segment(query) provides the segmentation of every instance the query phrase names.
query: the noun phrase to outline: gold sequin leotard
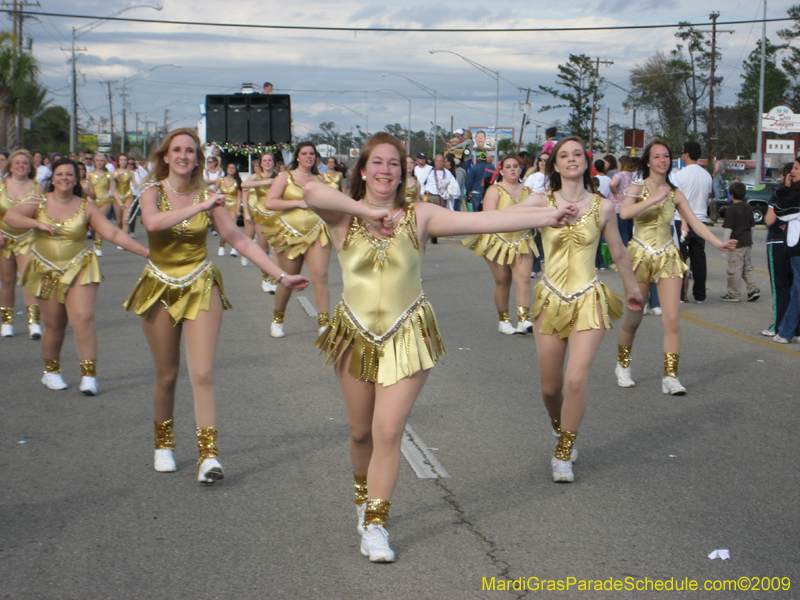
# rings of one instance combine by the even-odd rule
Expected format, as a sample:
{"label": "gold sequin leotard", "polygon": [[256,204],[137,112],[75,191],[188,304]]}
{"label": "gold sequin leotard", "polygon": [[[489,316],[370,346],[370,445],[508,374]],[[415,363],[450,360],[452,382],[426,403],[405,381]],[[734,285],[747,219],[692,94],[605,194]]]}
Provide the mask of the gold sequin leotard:
{"label": "gold sequin leotard", "polygon": [[[639,283],[656,282],[662,277],[671,278],[675,277],[682,278],[688,268],[681,258],[680,253],[674,242],[670,227],[675,211],[675,193],[673,189],[660,204],[648,208],[634,218],[634,234],[628,246],[628,251],[631,257],[632,267]],[[646,186],[643,186],[642,195],[638,202],[648,199],[650,196]]]}
{"label": "gold sequin leotard", "polygon": [[235,220],[238,209],[239,197],[239,183],[234,179],[233,184],[227,188],[225,183],[226,178],[222,178],[220,181],[220,193],[225,196],[225,206],[229,213]]}
{"label": "gold sequin leotard", "polygon": [[[265,208],[264,203],[272,184],[254,187],[249,189],[248,203],[252,219],[258,224],[264,226],[269,225],[276,215],[277,211],[269,210]],[[264,174],[256,173],[254,178],[257,182],[264,180]]]}
{"label": "gold sequin leotard", "polygon": [[0,255],[4,258],[11,259],[16,255],[23,255],[29,251],[34,238],[34,234],[33,230],[23,230],[15,229],[9,226],[4,222],[3,217],[7,211],[23,202],[35,201],[39,201],[40,197],[36,193],[36,186],[35,181],[30,191],[22,198],[18,200],[13,200],[9,195],[7,187],[7,180],[3,180],[0,186],[0,230],[5,238],[5,242],[4,246],[0,247]]}
{"label": "gold sequin leotard", "polygon": [[414,205],[407,205],[403,216],[391,236],[382,239],[374,237],[359,218],[353,218],[341,251],[338,256],[343,278],[343,298],[334,311],[330,325],[314,344],[328,356],[328,361],[337,361],[346,349],[353,348],[349,373],[357,379],[389,385],[422,369],[429,369],[446,350],[439,334],[433,309],[423,292],[420,281],[424,250],[419,244]]}
{"label": "gold sequin leotard", "polygon": [[413,186],[405,186],[405,199],[407,203],[416,201],[419,190],[419,183],[415,178]]}
{"label": "gold sequin leotard", "polygon": [[55,236],[39,229],[34,230],[33,249],[20,279],[30,293],[39,297],[64,303],[66,294],[71,285],[77,280],[79,285],[102,282],[103,277],[93,247],[89,245],[87,240],[88,224],[85,211],[88,200],[83,200],[74,214],[63,222],[56,221],[48,213],[46,199],[39,203],[35,219],[53,226],[56,230]]}
{"label": "gold sequin leotard", "polygon": [[126,169],[121,169],[115,172],[114,176],[118,196],[119,196],[121,205],[124,205],[128,201],[133,199],[133,192],[131,187],[132,173]]}
{"label": "gold sequin leotard", "polygon": [[325,184],[335,189],[339,190],[342,177],[342,175],[339,171],[334,171],[335,175],[330,175],[331,171],[328,171],[323,174],[323,179]]}
{"label": "gold sequin leotard", "polygon": [[110,189],[112,174],[105,169],[102,169],[102,174],[98,175],[98,171],[96,170],[90,172],[88,178],[92,185],[96,196],[95,204],[99,207],[101,207],[111,202],[113,202],[114,198]]}
{"label": "gold sequin leotard", "polygon": [[[463,240],[462,244],[470,248],[478,256],[482,256],[499,264],[511,264],[519,254],[532,254],[538,257],[538,250],[533,240],[533,235],[529,229],[510,233],[492,234],[482,234],[471,236]],[[514,200],[502,185],[495,184],[491,187],[496,188],[499,196],[497,210],[502,210],[525,200],[530,194],[530,189],[523,187],[519,200]]]}
{"label": "gold sequin leotard", "polygon": [[[269,238],[269,244],[279,253],[288,252],[288,258],[295,258],[305,253],[314,242],[319,241],[322,246],[328,245],[329,241],[327,226],[315,212],[309,209],[301,208],[292,209],[279,211],[275,218],[265,227],[265,231]],[[303,197],[303,188],[295,182],[289,171],[282,201],[301,201]],[[317,176],[316,181],[322,181],[322,176]]]}
{"label": "gold sequin leotard", "polygon": [[[599,195],[594,195],[589,209],[573,223],[560,228],[543,227],[540,231],[546,259],[544,276],[534,289],[533,316],[535,320],[543,310],[545,315],[540,328],[540,333],[551,334],[556,331],[561,338],[567,338],[573,329],[580,331],[591,329],[611,328],[611,320],[619,318],[623,312],[623,302],[611,293],[605,285],[598,280],[595,265],[595,258],[601,233],[601,199]],[[552,191],[548,191],[548,206],[557,206]]]}
{"label": "gold sequin leotard", "polygon": [[[210,222],[207,212],[202,211],[168,229],[148,233],[150,257],[142,275],[124,305],[127,310],[132,310],[141,316],[147,316],[153,305],[159,301],[166,307],[173,323],[195,319],[199,311],[209,309],[213,286],[218,286],[224,310],[232,307],[225,297],[220,269],[208,259],[206,243]],[[172,209],[167,196],[160,183],[155,183],[158,193],[157,206],[161,212]],[[197,195],[193,203],[198,204],[209,198],[206,190]]]}

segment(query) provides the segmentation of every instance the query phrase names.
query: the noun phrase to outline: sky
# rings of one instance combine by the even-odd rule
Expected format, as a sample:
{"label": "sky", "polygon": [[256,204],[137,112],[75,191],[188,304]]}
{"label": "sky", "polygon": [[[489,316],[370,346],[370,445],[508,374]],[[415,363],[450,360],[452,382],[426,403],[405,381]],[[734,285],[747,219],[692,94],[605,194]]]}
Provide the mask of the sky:
{"label": "sky", "polygon": [[[42,16],[25,20],[25,36],[33,39],[33,53],[41,67],[41,77],[53,105],[71,106],[69,50],[76,27],[78,55],[79,117],[84,126],[109,114],[108,80],[111,84],[115,131],[122,130],[122,93],[126,94],[127,130],[166,120],[170,127],[196,126],[206,94],[231,94],[240,90],[242,83],[274,83],[276,93],[291,93],[295,136],[319,131],[319,123],[334,121],[342,134],[358,126],[373,132],[395,122],[407,127],[410,101],[412,130],[429,129],[434,118],[434,98],[405,78],[437,91],[436,122],[445,129],[470,127],[495,125],[496,80],[457,56],[429,50],[449,50],[500,73],[500,127],[514,126],[518,138],[526,94],[518,89],[554,85],[558,64],[566,62],[570,54],[585,54],[614,64],[601,66],[601,76],[615,85],[605,85],[598,127],[603,132],[610,108],[610,123],[629,127],[633,116],[622,108],[631,69],[658,51],[668,52],[675,47],[674,29],[580,32],[495,33],[391,32],[317,32],[104,21],[91,28],[92,19]],[[40,0],[34,11],[102,17],[145,3],[162,6],[161,10],[140,7],[125,11],[124,17],[217,23],[274,24],[302,26],[507,29],[673,24],[683,21],[706,24],[712,11],[720,12],[718,22],[757,19],[763,15],[763,2],[690,0],[590,0],[566,4],[536,1],[380,2],[364,0],[273,2],[206,0],[70,1]],[[732,33],[718,33],[719,60],[718,75],[724,77],[718,104],[735,104],[743,63],[761,35],[761,24],[719,25]],[[537,111],[554,101],[550,96],[533,93],[523,143],[534,141],[548,124],[568,117],[566,110]],[[768,2],[767,18],[785,18],[792,2]],[[767,23],[767,37],[777,42],[776,31],[790,24]]]}

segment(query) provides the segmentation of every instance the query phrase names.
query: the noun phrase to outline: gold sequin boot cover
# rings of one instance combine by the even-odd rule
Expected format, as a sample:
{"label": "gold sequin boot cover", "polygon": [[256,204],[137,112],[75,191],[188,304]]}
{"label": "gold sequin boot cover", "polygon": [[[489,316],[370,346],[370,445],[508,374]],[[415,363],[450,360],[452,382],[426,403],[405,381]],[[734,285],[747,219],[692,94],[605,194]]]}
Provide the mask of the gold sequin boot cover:
{"label": "gold sequin boot cover", "polygon": [[562,429],[560,431],[560,437],[554,453],[555,458],[559,460],[566,461],[571,460],[572,451],[578,432],[572,432]]}
{"label": "gold sequin boot cover", "polygon": [[174,439],[174,417],[162,422],[154,420],[155,428],[155,449],[157,450],[164,449],[175,450],[176,447]]}
{"label": "gold sequin boot cover", "polygon": [[13,307],[0,307],[0,313],[2,316],[2,324],[13,325],[14,319],[14,311]]}
{"label": "gold sequin boot cover", "polygon": [[680,353],[664,353],[664,376],[676,378],[678,373],[679,361]]}
{"label": "gold sequin boot cover", "polygon": [[630,367],[631,361],[631,353],[632,347],[628,346],[618,345],[618,362],[621,367],[626,368]]}
{"label": "gold sequin boot cover", "polygon": [[506,322],[510,323],[511,322],[509,314],[510,313],[506,310],[502,311],[498,311],[499,318],[500,322]]}
{"label": "gold sequin boot cover", "polygon": [[560,435],[561,430],[560,425],[561,419],[560,421],[560,416],[550,416],[551,424],[554,431]]}
{"label": "gold sequin boot cover", "polygon": [[355,498],[354,502],[357,506],[361,506],[368,500],[367,483],[367,475],[359,475],[353,472],[355,492]]}
{"label": "gold sequin boot cover", "polygon": [[96,377],[96,369],[97,359],[87,359],[80,361],[81,372],[82,376],[92,377]]}
{"label": "gold sequin boot cover", "polygon": [[521,306],[517,306],[517,314],[519,323],[526,322],[531,322],[531,312],[530,307]]}
{"label": "gold sequin boot cover", "polygon": [[330,322],[330,314],[327,312],[319,312],[318,315],[318,327],[325,327],[329,326]]}
{"label": "gold sequin boot cover", "polygon": [[385,527],[386,523],[387,523],[391,502],[379,499],[368,499],[367,504],[364,521],[364,526],[365,530],[369,525],[379,525]]}
{"label": "gold sequin boot cover", "polygon": [[103,239],[102,237],[98,235],[96,239],[94,241],[95,247],[97,250],[101,250]]}
{"label": "gold sequin boot cover", "polygon": [[276,309],[274,311],[274,315],[273,322],[277,324],[283,324],[285,315],[285,311]]}
{"label": "gold sequin boot cover", "polygon": [[60,374],[60,359],[45,359],[45,367],[44,374]]}
{"label": "gold sequin boot cover", "polygon": [[262,272],[262,280],[274,285],[277,285],[277,281],[271,276],[266,273]]}
{"label": "gold sequin boot cover", "polygon": [[40,325],[41,323],[40,310],[39,306],[34,304],[35,305],[28,305],[26,308],[28,316],[28,323],[33,324]]}
{"label": "gold sequin boot cover", "polygon": [[218,447],[217,443],[218,431],[215,427],[198,427],[196,430],[199,454],[197,465],[198,470],[204,460],[208,458],[218,458]]}

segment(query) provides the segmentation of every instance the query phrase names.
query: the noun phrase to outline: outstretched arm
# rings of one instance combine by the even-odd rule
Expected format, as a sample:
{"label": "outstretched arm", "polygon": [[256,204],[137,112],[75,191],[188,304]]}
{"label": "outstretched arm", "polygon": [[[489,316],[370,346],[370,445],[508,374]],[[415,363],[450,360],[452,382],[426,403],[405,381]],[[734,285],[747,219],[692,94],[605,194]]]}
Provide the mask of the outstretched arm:
{"label": "outstretched arm", "polygon": [[632,219],[651,207],[659,204],[664,201],[671,191],[668,188],[664,193],[657,196],[652,196],[646,199],[640,199],[644,190],[644,183],[634,183],[627,189],[619,215],[623,220]]}
{"label": "outstretched arm", "polygon": [[737,240],[730,240],[723,242],[716,237],[705,224],[700,221],[691,209],[683,193],[676,190],[676,207],[682,218],[683,222],[688,224],[692,231],[706,241],[710,243],[722,252],[729,252],[736,248],[737,244]]}
{"label": "outstretched arm", "polygon": [[304,199],[309,208],[318,214],[329,226],[337,242],[337,246],[343,242],[346,231],[352,216],[358,217],[377,230],[387,234],[391,233],[391,227],[385,228],[397,213],[397,210],[372,210],[366,205],[321,182],[313,182],[306,185],[304,189]]}
{"label": "outstretched arm", "polygon": [[39,229],[55,234],[55,228],[39,221],[35,218],[39,202],[22,202],[6,212],[3,221],[8,224],[11,228],[23,230],[32,229]]}
{"label": "outstretched arm", "polygon": [[157,204],[157,187],[152,186],[142,192],[140,199],[142,221],[147,231],[152,232],[168,229],[203,211],[209,210],[218,205],[224,205],[225,199],[223,195],[215,194],[210,194],[208,199],[204,202],[177,209],[165,211],[159,211]]}
{"label": "outstretched arm", "polygon": [[96,206],[87,203],[86,210],[87,220],[92,229],[114,244],[134,253],[147,258],[149,257],[149,250],[140,244],[121,229],[113,225],[100,211]]}

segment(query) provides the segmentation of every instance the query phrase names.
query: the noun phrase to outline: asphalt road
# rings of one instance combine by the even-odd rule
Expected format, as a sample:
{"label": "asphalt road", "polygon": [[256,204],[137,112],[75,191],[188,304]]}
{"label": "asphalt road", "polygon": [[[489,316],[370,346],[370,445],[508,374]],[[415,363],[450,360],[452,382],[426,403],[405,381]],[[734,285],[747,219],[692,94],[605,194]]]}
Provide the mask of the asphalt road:
{"label": "asphalt road", "polygon": [[[225,314],[216,373],[223,482],[206,488],[196,482],[196,451],[191,391],[184,367],[179,384],[176,414],[178,473],[162,474],[152,471],[152,363],[137,317],[120,307],[143,269],[143,259],[107,245],[97,311],[100,395],[90,399],[77,392],[80,371],[70,330],[62,354],[62,372],[71,389],[56,393],[41,386],[42,361],[39,344],[26,338],[18,315],[18,337],[0,340],[0,439],[4,483],[0,497],[0,599],[269,599],[690,598],[800,598],[798,499],[800,345],[778,346],[760,335],[772,315],[762,227],[755,234],[754,260],[763,297],[757,303],[725,304],[725,258],[709,249],[708,303],[683,305],[680,379],[689,391],[683,398],[661,394],[662,329],[659,317],[645,317],[634,352],[635,389],[619,389],[615,382],[616,330],[606,335],[590,376],[588,409],[581,431],[575,484],[553,484],[548,467],[554,444],[541,396],[533,336],[499,335],[487,265],[454,242],[428,246],[423,286],[435,308],[448,353],[434,370],[410,418],[418,442],[437,458],[450,477],[421,480],[404,460],[388,525],[398,562],[375,566],[359,554],[345,418],[336,380],[312,346],[317,326],[295,298],[288,307],[284,340],[268,337],[273,297],[260,292],[260,272],[229,257],[215,259],[223,271],[226,293],[236,308]],[[705,582],[734,581],[752,587],[787,583],[763,578],[791,578],[789,591],[701,591]],[[646,590],[580,591],[581,579],[626,587],[650,585]],[[674,580],[679,587],[695,580],[700,591],[655,592],[653,580]],[[331,301],[342,293],[336,259],[331,264]],[[600,276],[615,292],[622,292],[619,275],[609,269]],[[539,580],[561,581],[569,591],[536,590]],[[727,548],[730,560],[709,560],[708,553]],[[524,589],[502,591],[505,582]]]}

